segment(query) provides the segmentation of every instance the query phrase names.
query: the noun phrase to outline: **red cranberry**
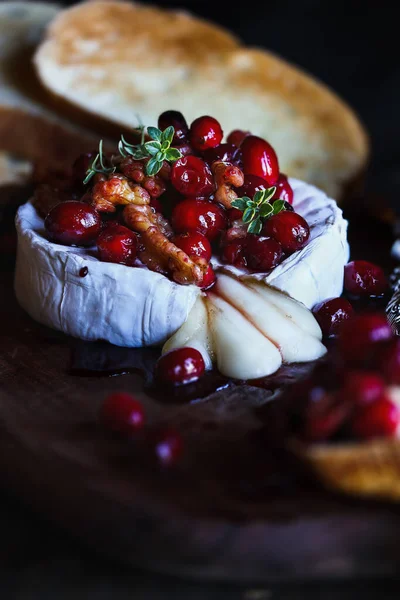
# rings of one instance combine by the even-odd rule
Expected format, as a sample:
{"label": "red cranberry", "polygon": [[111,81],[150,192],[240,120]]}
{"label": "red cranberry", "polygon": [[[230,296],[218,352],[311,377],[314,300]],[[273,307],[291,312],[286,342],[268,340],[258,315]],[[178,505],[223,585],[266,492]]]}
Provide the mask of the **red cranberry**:
{"label": "red cranberry", "polygon": [[310,232],[309,226],[305,219],[295,212],[282,211],[268,219],[263,226],[263,233],[273,238],[280,243],[284,252],[289,254],[299,250],[307,244],[309,238]]}
{"label": "red cranberry", "polygon": [[370,358],[374,349],[374,345],[392,338],[392,330],[384,314],[376,313],[368,313],[355,316],[343,323],[340,334],[338,338],[338,348],[343,358],[350,363],[362,363]]}
{"label": "red cranberry", "polygon": [[238,209],[234,208],[230,208],[232,209],[229,209],[227,214],[228,216],[228,220],[231,225],[236,221],[241,220],[243,215],[243,212]]}
{"label": "red cranberry", "polygon": [[314,387],[309,393],[308,404],[307,402],[304,418],[302,437],[309,442],[317,442],[326,440],[333,436],[344,423],[350,412],[348,404],[344,402],[338,396],[329,393],[321,387]]}
{"label": "red cranberry", "polygon": [[291,205],[293,202],[293,197],[294,195],[293,190],[288,180],[287,176],[281,173],[276,184],[276,191],[272,199],[279,199],[283,200]]}
{"label": "red cranberry", "polygon": [[381,267],[367,261],[357,260],[349,263],[345,266],[344,273],[344,288],[351,294],[359,296],[379,296],[383,294],[387,291],[388,285],[385,275]]}
{"label": "red cranberry", "polygon": [[193,155],[195,153],[192,147],[188,142],[184,142],[183,144],[173,146],[175,147],[179,150],[183,158],[189,155]]}
{"label": "red cranberry", "polygon": [[239,148],[246,137],[250,136],[251,134],[250,132],[241,130],[234,130],[228,135],[227,140],[227,142]]}
{"label": "red cranberry", "polygon": [[357,438],[366,439],[381,437],[390,437],[395,435],[400,421],[400,409],[387,396],[382,396],[373,403],[367,405],[355,414],[351,427],[351,431]]}
{"label": "red cranberry", "polygon": [[203,290],[207,290],[209,289],[215,284],[216,280],[216,275],[211,265],[208,265],[207,269],[204,274],[203,277],[202,281],[197,285]]}
{"label": "red cranberry", "polygon": [[150,202],[150,206],[156,211],[154,212],[162,213],[163,209],[163,207],[160,200],[157,198],[151,198]]}
{"label": "red cranberry", "polygon": [[133,433],[142,428],[145,422],[145,417],[142,405],[131,395],[127,393],[119,392],[121,393],[114,393],[107,397],[100,410],[100,418],[102,423],[108,428],[116,432],[128,434]]}
{"label": "red cranberry", "polygon": [[400,339],[396,337],[378,350],[376,360],[380,370],[389,384],[396,385],[400,385]]}
{"label": "red cranberry", "polygon": [[200,352],[196,349],[188,347],[184,347],[173,350],[162,356],[158,361],[156,367],[156,377],[161,381],[172,384],[185,384],[196,380],[204,373],[205,365],[203,358]]}
{"label": "red cranberry", "polygon": [[98,253],[101,261],[124,264],[130,266],[134,264],[137,252],[137,238],[136,234],[126,227],[118,224],[111,224],[99,236],[97,240]]}
{"label": "red cranberry", "polygon": [[204,235],[210,240],[214,239],[226,226],[226,215],[222,208],[212,202],[193,199],[186,199],[175,206],[172,213],[171,222],[174,230],[179,233],[185,233],[191,231],[198,231]]}
{"label": "red cranberry", "polygon": [[222,252],[222,257],[223,261],[229,264],[233,265],[237,267],[245,267],[247,263],[245,258],[244,249],[244,239],[235,239],[228,244],[223,247]]}
{"label": "red cranberry", "polygon": [[45,226],[50,238],[54,241],[65,245],[88,246],[94,243],[102,228],[102,222],[99,213],[91,206],[85,203],[77,201],[69,201],[58,204],[50,211],[45,220]]}
{"label": "red cranberry", "polygon": [[181,457],[183,452],[183,441],[181,435],[176,431],[172,429],[166,429],[154,433],[151,437],[154,445],[154,451],[158,461],[163,467],[170,467],[177,463]]}
{"label": "red cranberry", "polygon": [[381,397],[385,389],[385,382],[379,374],[373,372],[359,371],[350,371],[346,376],[341,391],[341,396],[354,405],[363,406],[371,403]]}
{"label": "red cranberry", "polygon": [[221,143],[223,136],[223,132],[219,123],[215,118],[208,116],[202,116],[193,121],[190,128],[190,141],[193,148],[198,151],[204,151],[210,148],[214,148]]}
{"label": "red cranberry", "polygon": [[244,184],[239,189],[238,187],[236,191],[239,197],[248,197],[252,199],[257,191],[262,191],[267,189],[268,185],[264,179],[256,175],[252,175],[246,174],[244,177]]}
{"label": "red cranberry", "polygon": [[186,121],[182,113],[178,111],[173,110],[169,110],[164,112],[159,116],[158,121],[158,128],[163,131],[168,127],[173,126],[175,131],[174,136],[172,143],[174,145],[180,145],[188,139],[189,129]]}
{"label": "red cranberry", "polygon": [[180,248],[191,258],[202,258],[209,262],[212,255],[212,251],[210,243],[204,235],[195,231],[191,231],[187,233],[180,234],[174,237],[173,241],[176,246]]}
{"label": "red cranberry", "polygon": [[203,152],[202,156],[206,162],[210,164],[215,161],[219,160],[232,163],[236,161],[238,154],[238,148],[233,145],[228,143],[224,143],[219,145],[214,148],[210,148]]}
{"label": "red cranberry", "polygon": [[332,298],[315,305],[312,311],[321,328],[323,335],[327,338],[336,337],[339,333],[344,321],[345,321],[352,317],[355,311],[349,301],[343,298]]}
{"label": "red cranberry", "polygon": [[281,245],[275,240],[269,237],[254,235],[249,234],[245,240],[245,257],[249,267],[254,270],[264,272],[271,270],[281,261],[283,254]]}
{"label": "red cranberry", "polygon": [[277,183],[279,175],[279,168],[277,156],[274,150],[270,144],[262,138],[255,136],[247,136],[241,145],[243,165],[243,173],[248,174],[257,175],[266,180],[269,186],[273,186]]}
{"label": "red cranberry", "polygon": [[191,155],[182,158],[173,163],[171,174],[171,181],[174,186],[182,195],[195,197],[198,196],[209,196],[213,191],[215,186],[212,173],[209,167],[201,158]]}

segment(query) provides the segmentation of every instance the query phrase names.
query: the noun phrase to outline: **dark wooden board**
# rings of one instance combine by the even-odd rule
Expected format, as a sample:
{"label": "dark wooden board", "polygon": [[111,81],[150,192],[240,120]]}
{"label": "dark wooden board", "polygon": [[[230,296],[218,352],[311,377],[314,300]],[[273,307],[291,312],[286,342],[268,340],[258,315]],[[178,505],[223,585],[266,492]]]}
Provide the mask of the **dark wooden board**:
{"label": "dark wooden board", "polygon": [[[166,396],[156,399],[146,392],[142,376],[136,373],[115,377],[79,376],[70,372],[72,353],[77,366],[115,360],[113,352],[105,356],[103,346],[81,344],[35,323],[17,306],[12,289],[12,269],[3,268],[1,273],[0,410],[0,472],[3,483],[28,504],[99,551],[121,558],[125,562],[159,571],[187,576],[251,582],[324,577],[343,577],[396,573],[400,567],[400,510],[394,506],[370,503],[334,496],[308,481],[289,464],[267,451],[257,432],[260,426],[255,408],[270,398],[264,390],[247,386],[233,386],[193,403],[172,401]],[[156,425],[172,425],[183,433],[186,451],[179,466],[168,470],[157,468],[144,438],[128,440],[116,438],[102,429],[97,422],[98,409],[106,394],[118,390],[134,392],[144,402],[150,428]],[[115,350],[119,362],[129,366],[141,360],[146,368],[150,366],[156,355],[151,351],[138,355],[136,350]],[[386,252],[387,241],[383,240],[378,251]],[[371,232],[366,228],[362,233],[369,241]]]}

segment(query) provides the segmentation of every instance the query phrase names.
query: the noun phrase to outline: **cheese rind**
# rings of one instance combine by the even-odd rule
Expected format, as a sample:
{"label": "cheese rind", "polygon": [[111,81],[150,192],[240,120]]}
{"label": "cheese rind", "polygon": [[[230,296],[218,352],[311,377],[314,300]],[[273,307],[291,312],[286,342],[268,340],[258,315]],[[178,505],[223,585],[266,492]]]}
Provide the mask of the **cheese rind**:
{"label": "cheese rind", "polygon": [[[133,268],[122,265],[102,262],[95,258],[93,250],[69,247],[52,243],[46,239],[43,223],[32,204],[28,203],[19,208],[16,222],[18,237],[18,246],[15,285],[16,296],[20,304],[35,320],[70,335],[86,340],[106,340],[116,345],[135,347],[161,344],[184,323],[200,291],[196,286],[182,286],[171,281],[162,275],[143,268]],[[80,277],[80,270],[87,266],[88,272],[85,277]]]}

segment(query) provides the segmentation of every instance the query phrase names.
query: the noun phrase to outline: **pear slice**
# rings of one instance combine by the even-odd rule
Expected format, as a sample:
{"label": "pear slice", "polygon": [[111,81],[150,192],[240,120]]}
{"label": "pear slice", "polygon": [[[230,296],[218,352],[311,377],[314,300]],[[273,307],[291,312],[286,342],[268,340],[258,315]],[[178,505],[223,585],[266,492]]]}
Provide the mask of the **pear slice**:
{"label": "pear slice", "polygon": [[274,304],[287,318],[291,320],[299,327],[309,334],[322,341],[322,331],[317,321],[311,311],[304,305],[298,301],[292,298],[288,295],[262,282],[257,282],[245,280],[243,282],[263,296],[267,300]]}
{"label": "pear slice", "polygon": [[226,376],[238,379],[253,379],[269,375],[277,371],[282,363],[282,357],[276,346],[254,327],[251,322],[227,302],[213,293],[209,293],[207,299],[210,327],[212,334],[217,364],[219,371]]}
{"label": "pear slice", "polygon": [[[276,306],[266,298],[238,280],[223,274],[218,277],[216,290],[224,299],[235,307],[264,335],[278,347],[284,362],[305,362],[317,359],[326,353],[326,349],[318,339],[297,326],[295,322],[285,316]],[[245,343],[247,349],[249,344],[246,339]]]}
{"label": "pear slice", "polygon": [[198,350],[202,355],[205,362],[206,369],[211,369],[214,356],[208,322],[208,313],[204,297],[199,296],[196,301],[191,310],[186,321],[182,325],[167,341],[162,348],[162,354],[174,349],[184,347],[192,347]]}

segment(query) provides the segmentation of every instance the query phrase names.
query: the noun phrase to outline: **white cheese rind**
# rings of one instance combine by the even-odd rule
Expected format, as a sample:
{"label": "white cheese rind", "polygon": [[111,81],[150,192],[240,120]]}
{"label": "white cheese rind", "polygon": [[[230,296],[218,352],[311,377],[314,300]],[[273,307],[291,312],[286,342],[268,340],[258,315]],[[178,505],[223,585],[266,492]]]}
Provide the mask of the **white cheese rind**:
{"label": "white cheese rind", "polygon": [[[70,335],[86,340],[106,340],[118,346],[138,347],[161,344],[184,323],[200,291],[196,286],[182,286],[171,281],[162,275],[140,268],[134,268],[99,261],[89,249],[67,247],[49,242],[45,236],[43,221],[28,202],[19,209],[16,222],[18,234],[18,247],[15,280],[15,288],[17,299],[22,306],[35,320]],[[87,277],[80,277],[79,272],[84,267],[88,268]]]}
{"label": "white cheese rind", "polygon": [[[301,250],[288,257],[268,275],[262,273],[251,275],[256,280],[261,280],[285,292],[309,308],[329,298],[340,296],[343,288],[344,265],[349,261],[349,247],[347,241],[347,221],[343,218],[342,211],[337,205],[335,201],[327,197],[325,193],[315,187],[295,179],[291,178],[290,183],[294,192],[293,208],[305,218],[310,227],[310,238],[308,244]],[[244,271],[224,265],[226,269],[240,276]]]}

